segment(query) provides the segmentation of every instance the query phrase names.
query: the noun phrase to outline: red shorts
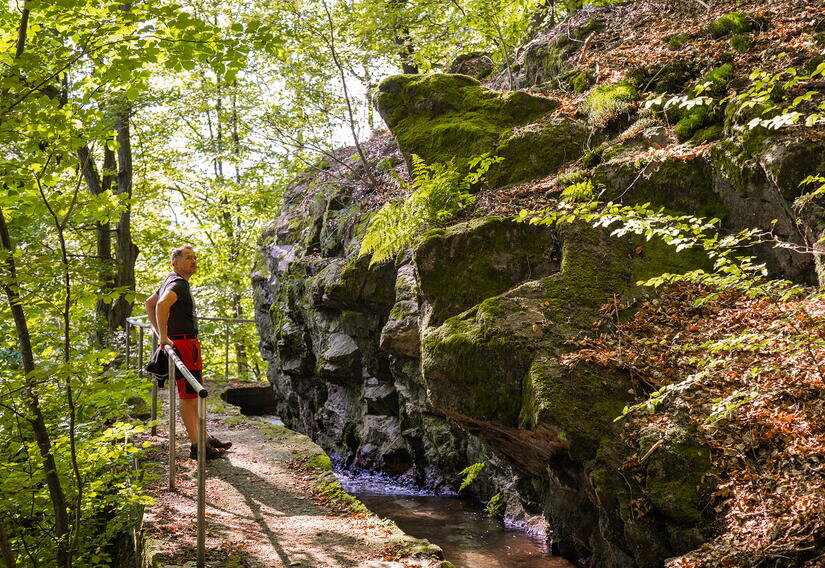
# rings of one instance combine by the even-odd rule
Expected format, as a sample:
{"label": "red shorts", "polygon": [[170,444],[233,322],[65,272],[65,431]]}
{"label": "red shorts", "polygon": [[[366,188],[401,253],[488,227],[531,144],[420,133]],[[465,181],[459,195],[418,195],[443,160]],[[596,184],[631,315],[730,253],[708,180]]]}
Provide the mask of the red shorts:
{"label": "red shorts", "polygon": [[[197,381],[202,383],[202,369],[201,350],[199,342],[196,337],[178,338],[170,337],[184,365],[192,374]],[[197,398],[198,394],[175,367],[176,375],[176,381],[179,397],[182,399],[188,399]]]}

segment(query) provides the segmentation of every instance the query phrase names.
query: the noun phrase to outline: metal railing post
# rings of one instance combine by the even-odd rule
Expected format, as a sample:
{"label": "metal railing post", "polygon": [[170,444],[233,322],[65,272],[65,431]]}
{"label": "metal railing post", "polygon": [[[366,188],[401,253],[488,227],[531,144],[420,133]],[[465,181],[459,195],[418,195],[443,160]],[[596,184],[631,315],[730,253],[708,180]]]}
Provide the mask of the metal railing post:
{"label": "metal railing post", "polygon": [[225,329],[225,367],[224,378],[228,383],[229,373],[229,343],[230,335],[229,322],[226,322]]}
{"label": "metal railing post", "polygon": [[131,364],[131,354],[130,337],[131,323],[127,321],[125,328],[125,351],[126,365],[126,369],[129,369]]}
{"label": "metal railing post", "polygon": [[[157,419],[158,397],[158,385],[157,380],[153,378],[151,390],[152,395],[151,406],[151,420],[152,422],[151,433],[152,437],[157,435]],[[157,337],[152,333],[152,353],[154,354],[157,348]]]}
{"label": "metal railing post", "polygon": [[176,367],[170,357],[168,362],[169,370],[169,428],[169,469],[168,488],[170,491],[175,489],[175,463],[176,445],[175,443],[176,437],[175,401],[176,395],[176,376],[177,372]]}
{"label": "metal railing post", "polygon": [[144,358],[144,328],[139,326],[138,329],[139,340],[138,341],[138,376],[143,378]]}
{"label": "metal railing post", "polygon": [[197,515],[197,568],[204,568],[205,564],[205,520],[206,468],[206,400],[204,396],[199,396],[198,401],[198,492]]}

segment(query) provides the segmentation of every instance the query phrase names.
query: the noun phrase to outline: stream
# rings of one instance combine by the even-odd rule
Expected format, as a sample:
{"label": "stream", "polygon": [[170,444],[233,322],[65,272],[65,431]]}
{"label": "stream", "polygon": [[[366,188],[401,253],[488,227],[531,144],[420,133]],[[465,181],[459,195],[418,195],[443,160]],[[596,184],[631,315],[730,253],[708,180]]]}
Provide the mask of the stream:
{"label": "stream", "polygon": [[[532,535],[517,526],[513,526],[488,517],[482,504],[454,495],[437,495],[431,491],[399,484],[384,474],[365,472],[354,473],[347,471],[336,470],[336,474],[344,490],[355,496],[374,514],[391,519],[407,534],[416,538],[426,539],[442,548],[446,559],[459,568],[576,568],[574,564],[560,557],[551,555],[544,535]],[[256,418],[274,425],[284,426],[278,417],[261,413]]]}
{"label": "stream", "polygon": [[551,556],[543,536],[532,536],[516,527],[507,526],[488,516],[481,504],[453,495],[436,495],[431,492],[395,484],[388,478],[379,474],[361,473],[354,475],[345,471],[337,471],[336,475],[346,491],[355,496],[371,511],[377,515],[391,519],[408,535],[426,539],[442,548],[446,558],[458,568],[574,568],[574,564],[557,556]]}

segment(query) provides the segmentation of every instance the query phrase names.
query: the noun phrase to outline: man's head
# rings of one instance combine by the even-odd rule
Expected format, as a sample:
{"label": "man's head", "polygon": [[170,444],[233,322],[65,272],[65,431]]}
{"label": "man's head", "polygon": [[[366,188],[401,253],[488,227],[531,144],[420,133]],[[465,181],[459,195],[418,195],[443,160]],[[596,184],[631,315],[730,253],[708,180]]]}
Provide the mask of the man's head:
{"label": "man's head", "polygon": [[188,245],[184,245],[173,250],[171,254],[171,263],[175,272],[181,276],[188,280],[197,270],[197,264],[196,255],[194,249]]}

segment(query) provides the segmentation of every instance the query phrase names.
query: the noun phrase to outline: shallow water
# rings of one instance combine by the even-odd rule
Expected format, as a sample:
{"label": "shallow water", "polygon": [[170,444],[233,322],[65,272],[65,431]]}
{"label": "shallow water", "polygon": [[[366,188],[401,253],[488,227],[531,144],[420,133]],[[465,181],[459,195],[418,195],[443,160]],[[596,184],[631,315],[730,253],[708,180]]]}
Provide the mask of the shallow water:
{"label": "shallow water", "polygon": [[392,519],[404,532],[417,538],[424,538],[444,549],[445,558],[460,568],[573,568],[575,564],[556,556],[551,556],[543,537],[532,536],[515,527],[509,527],[487,516],[482,505],[453,495],[438,496],[423,490],[394,484],[389,480],[378,475],[351,475],[339,472],[339,479],[347,492],[356,496],[375,514]]}

